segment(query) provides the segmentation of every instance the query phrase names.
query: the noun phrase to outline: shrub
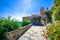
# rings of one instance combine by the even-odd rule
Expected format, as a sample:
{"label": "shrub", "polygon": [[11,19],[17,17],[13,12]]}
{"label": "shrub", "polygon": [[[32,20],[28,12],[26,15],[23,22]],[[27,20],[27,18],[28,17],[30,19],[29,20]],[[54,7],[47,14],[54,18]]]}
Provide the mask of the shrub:
{"label": "shrub", "polygon": [[22,25],[23,26],[30,24],[32,22],[28,19],[24,19],[26,20],[23,20]]}
{"label": "shrub", "polygon": [[11,20],[9,16],[6,20],[6,18],[0,18],[0,40],[5,40],[6,39],[6,35],[8,31],[9,32],[16,29],[20,28],[21,26],[19,22],[13,19]]}
{"label": "shrub", "polygon": [[49,38],[51,40],[60,40],[60,22],[54,22],[56,23],[52,23],[46,26],[46,29],[49,31],[45,32],[45,37],[47,34],[47,38]]}
{"label": "shrub", "polygon": [[52,18],[52,11],[50,10],[45,10],[45,14],[46,14],[48,19],[51,20]]}
{"label": "shrub", "polygon": [[35,16],[34,15],[33,20],[38,21],[39,20],[39,16]]}
{"label": "shrub", "polygon": [[60,6],[55,9],[57,10],[54,10],[52,16],[53,20],[60,20]]}

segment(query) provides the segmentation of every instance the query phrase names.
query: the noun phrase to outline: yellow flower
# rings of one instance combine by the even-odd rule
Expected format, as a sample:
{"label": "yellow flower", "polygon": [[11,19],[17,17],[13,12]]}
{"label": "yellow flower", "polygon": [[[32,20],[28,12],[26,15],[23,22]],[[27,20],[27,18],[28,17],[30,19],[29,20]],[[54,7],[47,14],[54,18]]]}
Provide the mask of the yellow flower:
{"label": "yellow flower", "polygon": [[57,33],[57,30],[55,28],[53,32],[56,33]]}
{"label": "yellow flower", "polygon": [[47,34],[45,35],[48,35],[49,37],[50,33],[49,31],[45,33]]}
{"label": "yellow flower", "polygon": [[46,29],[50,31],[50,29],[47,25],[46,28]]}

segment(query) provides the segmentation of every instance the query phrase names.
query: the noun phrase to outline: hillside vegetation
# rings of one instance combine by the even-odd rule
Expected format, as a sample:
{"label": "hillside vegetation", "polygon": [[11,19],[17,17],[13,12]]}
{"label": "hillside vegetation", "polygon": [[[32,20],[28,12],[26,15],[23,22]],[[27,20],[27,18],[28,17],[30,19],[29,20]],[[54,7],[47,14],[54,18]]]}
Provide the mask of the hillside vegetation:
{"label": "hillside vegetation", "polygon": [[17,21],[13,19],[11,21],[10,17],[6,18],[4,18],[0,17],[0,40],[6,40],[6,36],[7,32],[9,32],[17,29],[21,27],[21,24]]}

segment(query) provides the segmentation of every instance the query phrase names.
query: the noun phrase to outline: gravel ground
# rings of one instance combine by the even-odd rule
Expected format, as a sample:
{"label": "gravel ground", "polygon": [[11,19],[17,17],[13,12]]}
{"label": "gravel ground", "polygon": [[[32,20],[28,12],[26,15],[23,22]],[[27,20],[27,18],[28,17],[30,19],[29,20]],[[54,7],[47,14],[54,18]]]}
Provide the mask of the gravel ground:
{"label": "gravel ground", "polygon": [[18,40],[46,40],[43,35],[45,34],[41,31],[46,29],[45,28],[44,26],[33,26],[23,34]]}

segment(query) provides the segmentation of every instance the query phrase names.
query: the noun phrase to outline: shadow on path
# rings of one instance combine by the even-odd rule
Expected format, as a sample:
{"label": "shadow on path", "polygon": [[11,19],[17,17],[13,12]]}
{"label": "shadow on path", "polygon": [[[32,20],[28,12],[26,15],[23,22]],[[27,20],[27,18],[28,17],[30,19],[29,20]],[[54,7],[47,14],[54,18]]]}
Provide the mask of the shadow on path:
{"label": "shadow on path", "polygon": [[43,24],[32,24],[35,26],[46,26]]}

